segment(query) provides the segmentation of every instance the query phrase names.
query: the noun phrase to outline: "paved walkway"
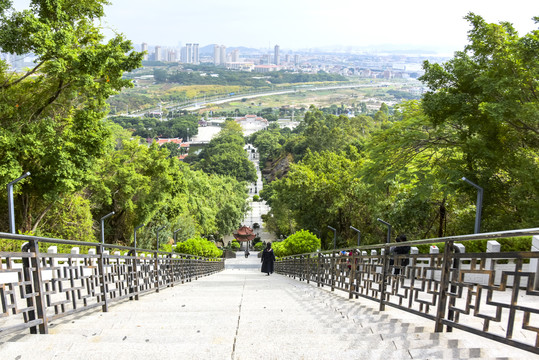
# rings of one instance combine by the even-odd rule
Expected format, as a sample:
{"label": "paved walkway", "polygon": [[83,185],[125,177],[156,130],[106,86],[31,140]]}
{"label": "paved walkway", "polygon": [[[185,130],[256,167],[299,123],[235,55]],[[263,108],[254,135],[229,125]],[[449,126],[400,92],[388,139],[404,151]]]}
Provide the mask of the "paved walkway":
{"label": "paved walkway", "polygon": [[535,355],[463,332],[434,334],[432,322],[392,308],[378,313],[376,303],[365,299],[348,300],[344,295],[275,274],[268,276],[259,271],[260,260],[253,254],[247,259],[240,257],[228,260],[225,271],[196,281],[142,296],[139,301],[127,301],[111,306],[107,314],[96,310],[60,319],[51,324],[49,335],[8,335],[0,338],[0,355],[2,360],[71,359],[233,359],[444,359],[495,358],[538,359]]}

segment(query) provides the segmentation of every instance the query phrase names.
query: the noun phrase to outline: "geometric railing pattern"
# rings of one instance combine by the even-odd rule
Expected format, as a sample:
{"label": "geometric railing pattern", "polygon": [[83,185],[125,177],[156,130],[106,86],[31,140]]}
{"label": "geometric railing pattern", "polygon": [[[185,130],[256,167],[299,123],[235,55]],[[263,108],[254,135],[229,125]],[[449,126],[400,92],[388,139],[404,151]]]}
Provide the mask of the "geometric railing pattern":
{"label": "geometric railing pattern", "polygon": [[[538,277],[539,252],[471,253],[458,253],[453,245],[455,241],[462,243],[472,240],[535,235],[539,234],[539,229],[521,230],[478,234],[446,238],[411,241],[398,244],[411,246],[419,244],[445,243],[444,252],[439,254],[389,255],[389,247],[397,244],[387,244],[305,254],[286,257],[276,262],[274,271],[294,278],[339,290],[348,292],[350,298],[361,297],[376,301],[380,304],[380,310],[384,310],[385,306],[392,306],[432,320],[435,332],[448,331],[457,328],[539,354],[539,281]],[[347,250],[348,255],[339,255],[342,250]]]}
{"label": "geometric railing pattern", "polygon": [[[126,299],[138,300],[140,295],[151,291],[158,292],[163,289],[224,270],[224,261],[188,255],[137,249],[113,245],[62,240],[11,234],[0,233],[0,239],[11,239],[27,241],[21,252],[0,252],[0,336],[18,330],[29,328],[31,333],[48,333],[48,324],[52,321],[70,314],[98,307],[106,313],[110,304]],[[39,253],[39,242],[89,247],[88,254],[80,254],[75,251],[71,254]],[[118,250],[112,255],[107,249],[123,250],[124,256]]]}

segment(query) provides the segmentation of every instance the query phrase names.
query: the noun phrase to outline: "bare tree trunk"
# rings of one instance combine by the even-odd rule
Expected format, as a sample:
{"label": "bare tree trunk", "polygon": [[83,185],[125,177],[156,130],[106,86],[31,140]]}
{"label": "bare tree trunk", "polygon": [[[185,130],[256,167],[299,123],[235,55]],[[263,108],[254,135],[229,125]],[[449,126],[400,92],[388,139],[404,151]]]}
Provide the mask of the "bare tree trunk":
{"label": "bare tree trunk", "polygon": [[440,204],[439,209],[439,219],[438,236],[439,238],[443,237],[444,233],[444,227],[446,220],[446,206],[445,208],[446,197],[444,197],[444,198]]}

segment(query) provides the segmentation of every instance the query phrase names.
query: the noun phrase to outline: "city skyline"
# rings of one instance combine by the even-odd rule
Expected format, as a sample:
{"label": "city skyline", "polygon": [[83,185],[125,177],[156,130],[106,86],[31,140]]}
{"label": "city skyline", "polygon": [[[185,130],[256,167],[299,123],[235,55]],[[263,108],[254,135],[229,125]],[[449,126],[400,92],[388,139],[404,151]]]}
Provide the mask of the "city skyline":
{"label": "city skyline", "polygon": [[531,18],[539,15],[539,6],[537,2],[516,0],[509,7],[507,2],[480,0],[470,1],[456,0],[446,7],[424,0],[413,0],[406,2],[392,0],[385,2],[383,8],[376,2],[366,3],[349,0],[336,0],[329,3],[319,0],[297,0],[290,2],[274,0],[269,7],[267,3],[247,2],[243,0],[201,0],[195,3],[179,4],[171,0],[158,0],[152,3],[156,10],[152,11],[145,0],[117,0],[105,9],[107,15],[104,24],[124,34],[135,43],[160,43],[166,46],[176,46],[180,43],[197,42],[204,46],[212,44],[227,44],[231,47],[244,46],[272,51],[275,44],[279,44],[282,50],[296,50],[313,48],[382,47],[393,47],[403,49],[419,49],[444,51],[448,53],[462,49],[467,42],[467,32],[470,28],[464,17],[470,11],[483,17],[488,22],[498,23],[503,20],[512,23],[521,35],[538,28]]}
{"label": "city skyline", "polygon": [[[424,50],[442,52],[449,54],[464,47],[467,42],[467,31],[471,28],[463,16],[472,11],[490,23],[505,21],[512,23],[521,36],[537,28],[531,17],[539,15],[539,2],[526,0],[516,0],[512,2],[481,0],[455,0],[445,7],[428,0],[411,0],[407,2],[392,0],[385,1],[382,6],[377,2],[359,2],[352,0],[335,0],[329,3],[321,0],[297,0],[291,1],[275,0],[270,4],[266,2],[248,2],[244,0],[200,0],[196,2],[180,3],[173,0],[158,0],[151,2],[140,0],[111,0],[112,4],[105,7],[105,16],[102,22],[106,36],[111,36],[116,32],[122,33],[136,44],[147,43],[170,47],[184,46],[188,43],[199,43],[201,47],[213,44],[226,44],[230,47],[247,47],[272,51],[277,43],[282,51],[290,50],[367,48],[374,49]],[[22,9],[28,6],[30,0],[13,0],[16,9]]]}

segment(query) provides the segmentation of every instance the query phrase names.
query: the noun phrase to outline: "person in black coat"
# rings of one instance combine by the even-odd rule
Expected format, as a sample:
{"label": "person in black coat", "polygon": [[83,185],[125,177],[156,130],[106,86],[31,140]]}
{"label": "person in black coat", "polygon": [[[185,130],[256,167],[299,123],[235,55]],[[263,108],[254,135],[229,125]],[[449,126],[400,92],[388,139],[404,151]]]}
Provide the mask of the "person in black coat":
{"label": "person in black coat", "polygon": [[275,256],[272,248],[271,247],[271,243],[268,242],[262,254],[261,262],[262,262],[261,272],[265,272],[269,276],[274,270],[274,266]]}
{"label": "person in black coat", "polygon": [[[412,247],[408,246],[396,246],[390,248],[390,254],[392,255],[396,255],[394,254],[400,255],[409,254]],[[406,235],[402,234],[398,236],[397,235],[396,242],[405,242],[408,240],[407,239]],[[399,266],[404,267],[408,265],[409,263],[409,259],[407,258],[403,258],[400,262]],[[395,271],[395,275],[399,275],[400,273],[400,268],[396,266]],[[392,258],[390,261],[390,265],[393,265],[394,261]]]}

